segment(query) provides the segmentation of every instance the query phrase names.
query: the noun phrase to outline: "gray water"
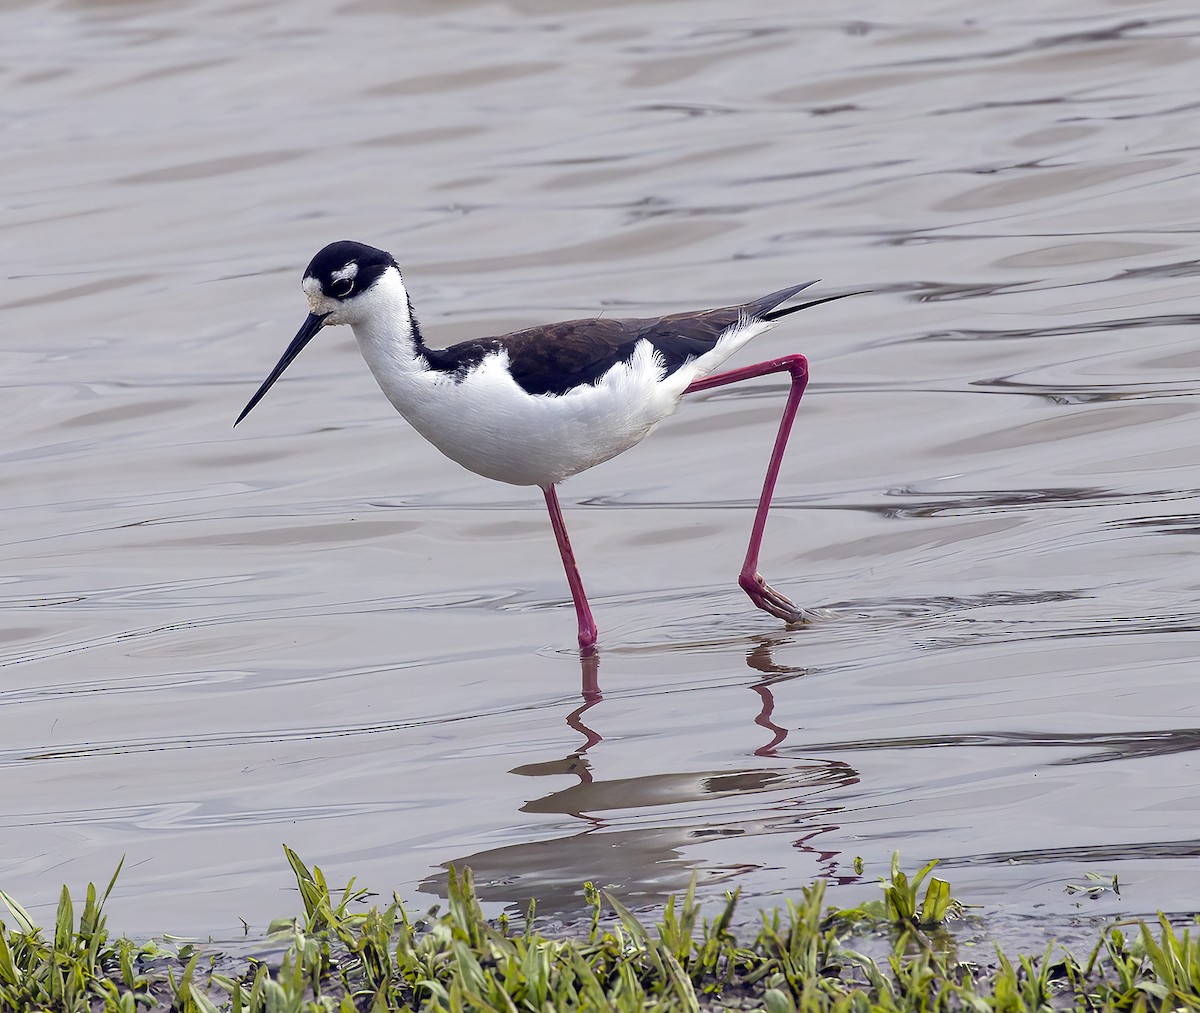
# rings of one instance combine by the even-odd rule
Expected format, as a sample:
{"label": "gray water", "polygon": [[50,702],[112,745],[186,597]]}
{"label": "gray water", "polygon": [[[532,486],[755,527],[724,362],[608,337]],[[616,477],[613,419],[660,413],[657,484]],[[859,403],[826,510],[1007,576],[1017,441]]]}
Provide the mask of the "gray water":
{"label": "gray water", "polygon": [[[538,895],[543,913],[571,916],[589,878],[642,905],[698,877],[706,897],[740,885],[753,907],[827,875],[839,905],[871,897],[894,849],[909,868],[939,857],[959,896],[1003,917],[1192,910],[1200,896],[1200,632],[1197,274],[1200,16],[1185,2],[940,2],[834,4],[697,0],[556,2],[62,1],[0,8],[0,179],[3,585],[0,589],[0,886],[46,919],[62,885],[105,880],[126,855],[110,918],[124,932],[252,933],[299,906],[281,842],[327,871],[426,906],[441,893],[447,864],[471,864],[491,910]],[[752,608],[734,582],[786,385],[771,378],[695,397],[637,449],[564,485],[564,508],[602,632],[599,672],[580,671],[573,614],[540,494],[485,482],[443,459],[391,412],[344,330],[326,331],[236,432],[230,425],[304,317],[299,274],[317,248],[347,237],[394,252],[432,344],[595,312],[642,315],[741,301],[814,277],[818,294],[871,291],[782,321],[730,365],[802,351],[813,369],[763,548],[763,574],[822,618],[794,631]],[[1063,889],[1090,871],[1119,875],[1122,891],[1089,902]]]}

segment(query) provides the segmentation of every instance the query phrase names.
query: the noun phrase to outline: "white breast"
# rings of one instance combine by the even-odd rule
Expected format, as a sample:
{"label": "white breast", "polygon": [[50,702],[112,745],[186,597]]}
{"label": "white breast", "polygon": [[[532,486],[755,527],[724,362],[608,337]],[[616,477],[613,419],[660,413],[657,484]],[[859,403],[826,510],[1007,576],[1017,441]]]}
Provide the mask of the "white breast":
{"label": "white breast", "polygon": [[659,422],[673,413],[687,385],[710,372],[749,339],[770,326],[760,321],[732,326],[712,350],[666,377],[663,363],[648,341],[638,343],[630,360],[615,365],[596,382],[559,395],[529,395],[508,374],[506,352],[489,356],[463,378],[419,367],[419,360],[354,328],[364,357],[393,406],[430,442],[461,466],[485,477],[510,484],[548,486],[605,461],[638,444]]}

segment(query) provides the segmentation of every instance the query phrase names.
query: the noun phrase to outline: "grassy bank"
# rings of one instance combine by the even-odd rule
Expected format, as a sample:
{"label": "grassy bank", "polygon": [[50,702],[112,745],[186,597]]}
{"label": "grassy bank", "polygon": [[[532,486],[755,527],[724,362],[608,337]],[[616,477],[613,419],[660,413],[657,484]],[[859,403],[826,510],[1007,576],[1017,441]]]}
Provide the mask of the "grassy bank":
{"label": "grassy bank", "polygon": [[[373,1010],[507,1011],[764,1009],[770,1011],[920,1011],[1151,1010],[1200,1009],[1200,941],[1165,921],[1108,926],[1087,957],[989,954],[972,964],[957,957],[945,924],[962,913],[947,884],[931,875],[932,864],[910,879],[894,861],[879,900],[849,911],[825,906],[823,883],[814,884],[784,908],[765,915],[754,939],[739,941],[730,931],[737,897],[734,893],[716,919],[702,920],[693,891],[671,900],[651,928],[615,899],[588,885],[591,918],[574,938],[547,938],[528,917],[519,926],[484,919],[469,875],[451,876],[448,907],[414,919],[399,901],[363,910],[365,892],[349,886],[335,896],[318,868],[310,869],[289,849],[304,908],[303,915],[275,923],[263,950],[275,958],[234,960],[206,946],[140,943],[108,934],[102,907],[117,879],[116,873],[103,894],[90,885],[80,913],[64,887],[54,927],[38,928],[15,900],[0,892],[9,914],[0,924],[0,1009],[7,1011],[261,1011],[271,1013]],[[887,954],[874,960],[853,949],[850,940],[870,940]]]}

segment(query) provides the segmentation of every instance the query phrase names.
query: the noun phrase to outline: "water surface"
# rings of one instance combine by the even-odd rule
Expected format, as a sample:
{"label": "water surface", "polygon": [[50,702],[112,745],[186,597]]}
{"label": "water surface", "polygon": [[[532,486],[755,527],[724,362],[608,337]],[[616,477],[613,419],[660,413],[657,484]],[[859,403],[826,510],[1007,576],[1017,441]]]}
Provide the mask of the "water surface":
{"label": "water surface", "polygon": [[[738,14],[716,0],[383,4],[86,2],[7,4],[0,13],[4,204],[0,507],[5,564],[0,609],[0,885],[45,919],[62,885],[103,879],[127,856],[111,919],[123,931],[235,934],[297,909],[281,841],[329,874],[432,903],[452,862],[474,866],[484,899],[570,917],[589,878],[649,904],[697,876],[710,897],[736,885],[759,905],[826,875],[839,905],[870,897],[893,849],[911,866],[941,857],[960,896],[1015,916],[1192,909],[1200,890],[1197,776],[1200,547],[1196,212],[1200,16],[1173,2],[913,4],[804,5],[766,0]],[[872,292],[803,313],[756,340],[739,364],[802,350],[813,368],[763,551],[764,575],[822,618],[794,631],[752,608],[734,582],[786,385],[768,380],[694,397],[644,445],[564,486],[566,514],[603,635],[598,672],[580,668],[572,610],[539,494],[485,482],[442,459],[390,411],[344,330],[325,332],[236,433],[230,424],[304,317],[299,273],[318,247],[352,237],[396,253],[431,343],[596,312],[641,315],[733,302],[818,276],[818,293]],[[1122,890],[1089,903],[1063,890],[1090,870],[1119,874]]]}

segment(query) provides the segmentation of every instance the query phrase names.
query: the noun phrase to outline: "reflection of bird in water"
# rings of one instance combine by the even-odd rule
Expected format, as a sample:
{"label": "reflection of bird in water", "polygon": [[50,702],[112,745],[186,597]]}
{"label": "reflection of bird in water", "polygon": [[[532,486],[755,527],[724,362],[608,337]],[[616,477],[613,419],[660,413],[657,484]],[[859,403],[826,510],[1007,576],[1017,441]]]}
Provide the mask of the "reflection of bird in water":
{"label": "reflection of bird in water", "polygon": [[[772,739],[753,751],[759,756],[774,756],[779,745],[787,738],[788,730],[773,721],[775,702],[772,687],[801,677],[809,672],[806,667],[782,665],[775,662],[772,649],[785,641],[779,639],[760,637],[757,644],[747,655],[746,662],[749,667],[764,674],[764,678],[748,687],[761,699],[761,709],[754,722],[772,733]],[[565,719],[569,726],[584,736],[585,741],[572,756],[574,760],[583,760],[581,769],[586,773],[587,769],[583,754],[603,740],[602,734],[582,720],[584,715],[603,700],[599,684],[599,657],[595,652],[583,651],[580,655],[582,705],[573,710]],[[584,779],[590,781],[590,773]]]}
{"label": "reflection of bird in water", "polygon": [[781,371],[791,375],[791,387],[770,461],[739,582],[756,606],[789,623],[804,620],[805,612],[765,582],[758,572],[758,554],[776,479],[794,416],[808,377],[805,357],[796,354],[714,375],[712,371],[755,336],[786,315],[842,296],[828,297],[785,308],[778,308],[811,283],[795,285],[737,306],[640,319],[591,318],[544,325],[499,336],[469,340],[441,350],[425,345],[399,270],[390,253],[345,240],[325,247],[311,261],[301,282],[311,313],[281,358],[238,418],[240,423],[322,326],[351,324],[365,360],[392,404],[421,434],[447,456],[482,476],[516,485],[538,485],[543,491],[576,609],[580,649],[591,651],[598,631],[581,582],[557,498],[556,484],[632,448],[675,409],[683,395]]}
{"label": "reflection of bird in water", "polygon": [[[786,866],[804,882],[817,877],[846,883],[859,877],[840,872],[840,851],[828,845],[841,807],[826,795],[858,784],[859,773],[842,760],[798,759],[786,765],[696,771],[651,773],[635,777],[603,777],[586,753],[603,740],[600,733],[582,722],[585,713],[600,704],[597,654],[580,652],[583,703],[567,716],[567,723],[586,738],[582,746],[567,755],[514,767],[510,773],[529,778],[568,778],[576,782],[526,801],[519,812],[543,817],[552,839],[518,843],[471,854],[443,864],[472,868],[481,899],[524,907],[536,896],[539,915],[572,919],[587,911],[581,884],[589,880],[613,889],[629,904],[656,904],[686,887],[694,873],[705,886],[736,879],[766,867],[760,845],[720,845],[725,840],[785,835],[784,849],[804,856],[807,868],[798,872],[790,858]],[[764,638],[748,653],[747,665],[768,675],[747,687],[760,696],[763,708],[754,722],[773,732],[772,741],[754,752],[770,758],[788,732],[772,722],[773,685],[803,676],[805,669],[776,664],[770,653],[777,642]],[[446,896],[446,874],[439,873],[420,884],[424,892]],[[582,832],[573,831],[577,821],[588,827]]]}
{"label": "reflection of bird in water", "polygon": [[[594,780],[589,770],[581,783],[524,804],[519,811],[533,813],[559,813],[589,818],[586,814],[619,810],[686,804],[723,798],[739,798],[766,792],[783,790],[801,780],[810,791],[841,785],[844,764],[776,770],[766,768],[653,774],[629,778]],[[511,773],[540,775],[550,772],[537,765],[515,768]],[[578,773],[574,769],[560,772]]]}
{"label": "reflection of bird in water", "polygon": [[[789,859],[789,871],[803,881],[818,877],[838,879],[838,851],[821,847],[822,839],[834,829],[838,805],[821,797],[857,783],[858,773],[842,761],[813,760],[785,767],[683,772],[604,780],[594,779],[585,759],[575,755],[557,761],[519,766],[513,773],[536,777],[586,774],[589,779],[522,805],[521,812],[586,820],[591,827],[582,833],[571,830],[549,840],[532,841],[476,852],[443,864],[472,868],[480,898],[486,901],[523,905],[536,896],[539,915],[572,918],[586,910],[581,884],[589,880],[615,890],[627,904],[653,904],[686,887],[693,873],[707,886],[764,869],[761,846],[722,846],[721,841],[782,835],[789,854],[804,854],[809,865],[799,871]],[[428,878],[419,889],[445,896],[445,873]]]}

